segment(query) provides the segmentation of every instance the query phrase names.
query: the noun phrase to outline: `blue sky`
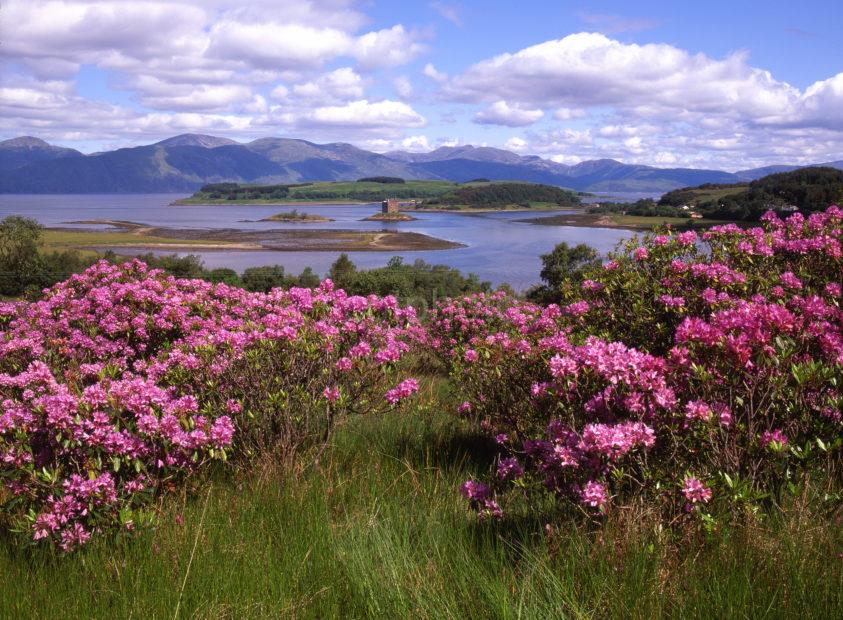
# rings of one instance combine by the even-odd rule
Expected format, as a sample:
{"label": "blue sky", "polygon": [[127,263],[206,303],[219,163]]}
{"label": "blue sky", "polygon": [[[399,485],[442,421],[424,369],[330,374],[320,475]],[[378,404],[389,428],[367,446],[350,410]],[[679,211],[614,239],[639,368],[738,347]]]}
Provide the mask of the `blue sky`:
{"label": "blue sky", "polygon": [[841,2],[627,2],[451,1],[237,0],[6,0],[0,18],[5,41],[0,90],[0,133],[4,137],[29,134],[86,151],[149,143],[176,133],[198,132],[246,140],[267,136],[299,137],[319,142],[343,141],[381,152],[395,149],[428,150],[442,145],[487,144],[569,163],[603,157],[662,166],[716,167],[731,170],[773,163],[807,163],[843,159],[843,55],[839,35],[843,6]]}

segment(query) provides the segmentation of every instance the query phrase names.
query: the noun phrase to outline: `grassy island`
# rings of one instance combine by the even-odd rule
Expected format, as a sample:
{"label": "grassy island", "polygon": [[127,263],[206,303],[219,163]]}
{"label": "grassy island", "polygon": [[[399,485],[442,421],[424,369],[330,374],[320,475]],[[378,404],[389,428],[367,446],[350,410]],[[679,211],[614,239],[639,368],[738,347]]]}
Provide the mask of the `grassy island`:
{"label": "grassy island", "polygon": [[328,222],[333,220],[324,216],[305,213],[295,209],[287,212],[281,212],[267,217],[260,220],[261,221],[283,222],[292,223]]}
{"label": "grassy island", "polygon": [[364,218],[364,221],[400,222],[409,221],[414,221],[418,219],[404,213],[399,213],[377,213],[371,216]]}
{"label": "grassy island", "polygon": [[192,196],[176,201],[175,205],[274,204],[302,205],[307,204],[355,204],[379,202],[388,198],[399,199],[403,209],[462,211],[515,210],[528,210],[555,209],[580,206],[580,197],[576,192],[553,186],[533,183],[504,181],[473,181],[462,184],[444,180],[409,180],[375,177],[356,181],[326,182],[284,185],[241,185],[233,183],[218,183],[204,186]]}

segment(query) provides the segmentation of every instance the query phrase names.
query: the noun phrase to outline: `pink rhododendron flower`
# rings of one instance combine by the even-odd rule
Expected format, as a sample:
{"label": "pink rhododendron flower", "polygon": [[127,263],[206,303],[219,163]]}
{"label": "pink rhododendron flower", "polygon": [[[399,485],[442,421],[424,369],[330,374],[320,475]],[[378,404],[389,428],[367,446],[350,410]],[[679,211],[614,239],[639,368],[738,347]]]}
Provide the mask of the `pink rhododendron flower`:
{"label": "pink rhododendron flower", "polygon": [[460,487],[460,491],[463,496],[471,501],[477,502],[481,502],[489,498],[491,491],[490,487],[483,483],[472,480],[468,480]]}
{"label": "pink rhododendron flower", "polygon": [[524,473],[524,469],[515,457],[509,457],[500,461],[498,465],[497,474],[501,479],[517,479],[523,477]]}
{"label": "pink rhododendron flower", "polygon": [[684,484],[682,491],[686,499],[693,504],[700,503],[706,503],[712,498],[712,491],[708,488],[697,478],[693,476],[689,476],[684,479]]}
{"label": "pink rhododendron flower", "polygon": [[581,500],[583,503],[593,507],[601,508],[607,503],[608,499],[607,491],[605,485],[594,481],[588,481],[583,487],[580,493]]}
{"label": "pink rhododendron flower", "polygon": [[763,432],[760,440],[762,447],[768,447],[772,445],[778,447],[785,447],[788,443],[788,437],[779,429],[773,429],[775,430]]}
{"label": "pink rhododendron flower", "polygon": [[411,378],[403,381],[397,386],[386,393],[386,401],[393,405],[410,396],[418,391],[419,387],[417,380]]}

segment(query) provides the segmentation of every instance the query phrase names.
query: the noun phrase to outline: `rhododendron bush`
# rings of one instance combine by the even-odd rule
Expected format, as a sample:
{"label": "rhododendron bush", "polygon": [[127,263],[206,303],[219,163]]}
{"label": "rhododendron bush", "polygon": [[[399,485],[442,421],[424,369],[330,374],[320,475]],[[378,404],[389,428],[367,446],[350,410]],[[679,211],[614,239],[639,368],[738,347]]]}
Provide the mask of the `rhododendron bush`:
{"label": "rhododendron bush", "polygon": [[41,302],[1,304],[0,311],[0,456],[4,488],[0,492],[3,524],[38,541],[52,541],[67,550],[84,544],[92,535],[116,527],[132,530],[150,518],[144,506],[156,494],[211,461],[243,458],[277,448],[288,450],[311,438],[324,438],[340,417],[393,406],[417,390],[414,380],[398,381],[393,366],[418,337],[419,326],[412,308],[401,309],[393,298],[349,296],[326,281],[318,288],[258,293],[198,280],[175,279],[135,261],[118,267],[102,262],[48,290]]}
{"label": "rhododendron bush", "polygon": [[509,500],[532,505],[546,493],[597,514],[635,497],[649,498],[666,516],[702,514],[708,523],[719,507],[732,511],[739,506],[751,509],[776,501],[783,490],[816,471],[818,479],[840,482],[843,445],[843,313],[841,307],[843,213],[837,206],[804,218],[799,213],[783,221],[770,213],[759,228],[716,227],[700,236],[693,232],[654,234],[631,243],[586,277],[576,291],[568,287],[561,305],[542,308],[497,294],[473,296],[441,303],[431,318],[430,341],[447,362],[464,399],[459,412],[476,420],[502,447],[497,469],[484,481],[468,480],[461,492],[484,516],[502,516]]}

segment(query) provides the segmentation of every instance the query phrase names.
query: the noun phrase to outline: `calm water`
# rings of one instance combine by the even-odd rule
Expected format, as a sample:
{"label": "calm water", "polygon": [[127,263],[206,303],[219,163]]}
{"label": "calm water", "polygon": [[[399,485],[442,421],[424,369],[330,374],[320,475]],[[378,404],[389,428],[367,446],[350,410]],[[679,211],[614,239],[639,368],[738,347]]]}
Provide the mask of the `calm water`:
{"label": "calm water", "polygon": [[[420,258],[431,263],[448,265],[497,284],[507,282],[522,291],[539,281],[540,255],[549,251],[559,242],[586,243],[605,253],[613,248],[619,241],[632,235],[629,231],[593,228],[543,226],[517,222],[531,214],[510,212],[466,215],[447,213],[414,214],[418,221],[393,224],[359,221],[379,210],[380,205],[308,205],[303,207],[275,206],[169,206],[171,202],[184,195],[151,194],[147,195],[0,195],[0,217],[15,214],[33,217],[46,226],[72,226],[67,223],[78,220],[126,220],[157,226],[196,228],[291,229],[314,228],[372,230],[408,230],[465,244],[465,248],[435,251],[387,252],[349,252],[354,263],[363,267],[384,266],[392,255],[401,255],[408,263]],[[323,275],[340,252],[214,251],[199,252],[207,267],[230,267],[240,271],[248,267],[281,264],[289,272],[299,273],[307,265]],[[334,222],[299,224],[254,221],[291,208],[332,218]],[[553,212],[542,212],[537,215],[549,215]],[[82,229],[92,225],[77,225]]]}

